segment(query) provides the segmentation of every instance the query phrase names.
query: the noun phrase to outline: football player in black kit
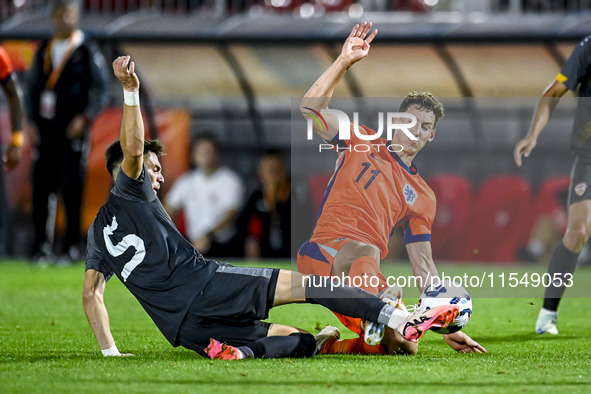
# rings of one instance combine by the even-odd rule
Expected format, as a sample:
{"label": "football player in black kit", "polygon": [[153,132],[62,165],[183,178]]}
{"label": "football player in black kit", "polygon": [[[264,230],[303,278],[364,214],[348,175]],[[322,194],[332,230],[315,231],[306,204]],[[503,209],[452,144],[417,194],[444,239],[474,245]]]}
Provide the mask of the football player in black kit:
{"label": "football player in black kit", "polygon": [[527,136],[516,144],[514,151],[514,160],[519,168],[522,163],[522,156],[527,158],[535,147],[540,134],[548,122],[551,114],[562,96],[569,90],[574,92],[578,91],[578,99],[571,141],[571,149],[574,156],[568,198],[568,220],[567,229],[562,239],[554,249],[551,256],[548,269],[552,282],[546,289],[543,307],[540,311],[535,328],[538,334],[559,334],[556,326],[558,315],[557,309],[566,287],[570,287],[573,282],[573,275],[579,255],[591,236],[591,158],[591,116],[591,36],[588,36],[577,45],[557,76],[548,86],[544,92],[535,111]]}
{"label": "football player in black kit", "polygon": [[145,141],[143,124],[139,104],[139,81],[129,56],[122,56],[113,61],[113,71],[124,87],[124,107],[120,138],[107,149],[107,167],[115,181],[107,204],[102,206],[89,230],[83,301],[85,313],[104,356],[121,356],[111,333],[103,297],[106,281],[116,275],[140,303],[172,346],[182,346],[214,359],[234,360],[244,358],[309,357],[315,354],[317,345],[314,336],[294,327],[263,322],[271,307],[296,302],[319,304],[337,312],[383,324],[398,330],[409,340],[416,340],[431,326],[447,326],[457,315],[458,307],[454,305],[442,306],[441,313],[425,315],[420,312],[409,314],[360,289],[343,286],[334,286],[323,278],[308,276],[293,271],[263,268],[236,267],[206,259],[180,234],[163,208],[156,194],[164,180],[159,159],[164,150],[158,141]]}

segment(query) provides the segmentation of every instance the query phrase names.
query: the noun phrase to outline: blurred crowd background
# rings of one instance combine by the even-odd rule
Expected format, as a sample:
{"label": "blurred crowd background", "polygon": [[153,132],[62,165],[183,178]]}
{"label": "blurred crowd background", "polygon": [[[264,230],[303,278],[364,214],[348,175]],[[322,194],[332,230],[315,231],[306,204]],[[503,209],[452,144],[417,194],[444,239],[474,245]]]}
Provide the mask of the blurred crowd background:
{"label": "blurred crowd background", "polygon": [[[168,154],[162,159],[166,181],[160,193],[181,230],[200,250],[213,257],[291,258],[310,234],[336,155],[313,152],[305,141],[305,123],[296,111],[302,95],[338,54],[343,41],[354,24],[369,19],[379,31],[368,58],[353,67],[335,93],[345,110],[380,108],[412,91],[430,91],[446,105],[446,116],[439,124],[436,140],[421,153],[415,163],[438,197],[438,211],[432,237],[435,260],[470,261],[542,261],[565,229],[564,193],[571,164],[569,147],[576,96],[561,100],[533,155],[518,169],[511,158],[514,145],[527,131],[538,98],[580,40],[591,33],[591,0],[82,0],[80,26],[105,59],[109,96],[108,104],[89,125],[90,146],[83,185],[80,231],[82,237],[72,254],[62,248],[66,226],[63,192],[49,197],[45,249],[34,247],[32,165],[38,154],[27,131],[20,165],[6,174],[5,192],[8,196],[10,238],[3,238],[7,255],[37,261],[72,261],[84,254],[84,235],[112,185],[104,166],[104,148],[118,137],[123,97],[109,65],[119,54],[129,54],[136,62],[148,135],[163,140]],[[24,94],[37,50],[54,32],[50,0],[0,0],[0,45],[8,52]],[[192,176],[206,183],[215,172],[221,178],[207,186],[218,192],[203,197],[201,207],[212,204],[206,212],[196,213],[190,189],[173,198],[175,183]],[[10,139],[8,101],[0,95],[0,125],[3,141]],[[404,257],[395,234],[390,258]],[[535,241],[539,241],[533,251],[525,249]],[[202,227],[205,215],[210,225]]]}

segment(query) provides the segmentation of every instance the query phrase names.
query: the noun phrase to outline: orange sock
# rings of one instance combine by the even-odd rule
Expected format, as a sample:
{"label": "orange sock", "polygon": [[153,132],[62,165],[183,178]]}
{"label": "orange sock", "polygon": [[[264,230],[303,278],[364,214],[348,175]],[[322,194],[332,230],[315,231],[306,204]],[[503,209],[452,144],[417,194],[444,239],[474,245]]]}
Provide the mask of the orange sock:
{"label": "orange sock", "polygon": [[381,273],[377,262],[375,258],[367,256],[357,258],[352,264],[349,274],[351,283],[345,283],[351,286],[360,288],[367,291],[372,294],[377,295],[382,284],[385,280]]}
{"label": "orange sock", "polygon": [[340,340],[332,340],[327,342],[320,351],[320,354],[385,354],[385,351],[381,345],[375,346],[367,345],[362,337],[357,337],[359,338]]}

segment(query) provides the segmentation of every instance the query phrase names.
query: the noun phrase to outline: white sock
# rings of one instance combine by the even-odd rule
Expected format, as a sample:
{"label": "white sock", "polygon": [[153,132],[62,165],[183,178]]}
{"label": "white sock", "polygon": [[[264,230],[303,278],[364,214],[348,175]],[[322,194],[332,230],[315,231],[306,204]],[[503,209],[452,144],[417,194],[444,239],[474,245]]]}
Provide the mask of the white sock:
{"label": "white sock", "polygon": [[239,359],[254,358],[254,355],[251,349],[246,346],[242,346],[236,348],[240,354]]}
{"label": "white sock", "polygon": [[558,313],[558,311],[554,311],[546,309],[547,308],[542,308],[540,311],[539,317],[540,316],[550,316],[557,317]]}
{"label": "white sock", "polygon": [[389,320],[387,326],[393,329],[397,329],[401,324],[405,323],[410,313],[405,310],[400,310],[402,309],[395,308],[395,309],[391,316]]}

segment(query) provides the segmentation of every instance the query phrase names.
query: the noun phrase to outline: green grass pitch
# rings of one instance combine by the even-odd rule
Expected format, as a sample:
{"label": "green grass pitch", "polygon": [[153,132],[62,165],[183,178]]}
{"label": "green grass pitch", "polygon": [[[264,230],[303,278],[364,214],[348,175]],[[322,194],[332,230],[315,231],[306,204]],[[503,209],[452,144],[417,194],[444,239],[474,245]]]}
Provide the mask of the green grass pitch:
{"label": "green grass pitch", "polygon": [[[212,361],[187,350],[170,346],[136,301],[116,278],[107,285],[105,302],[109,310],[112,330],[120,350],[137,355],[129,358],[102,358],[84,314],[81,301],[84,265],[80,264],[66,267],[35,267],[22,262],[0,262],[0,392],[132,392],[161,393],[254,392],[258,393],[363,392],[467,392],[490,393],[517,392],[591,392],[591,311],[588,298],[567,298],[561,305],[558,336],[541,336],[533,333],[533,327],[541,302],[540,298],[486,298],[474,300],[474,314],[465,331],[487,348],[488,354],[457,354],[447,347],[438,334],[430,332],[422,339],[418,356],[321,356],[311,359],[248,360],[236,362]],[[313,333],[326,324],[337,325],[337,318],[320,306],[288,305],[272,310],[270,321],[297,326]],[[574,278],[591,287],[591,268],[578,270]],[[409,274],[408,263],[387,266],[390,272]],[[527,267],[498,267],[496,272],[522,270]],[[351,337],[344,328],[342,337]]]}

